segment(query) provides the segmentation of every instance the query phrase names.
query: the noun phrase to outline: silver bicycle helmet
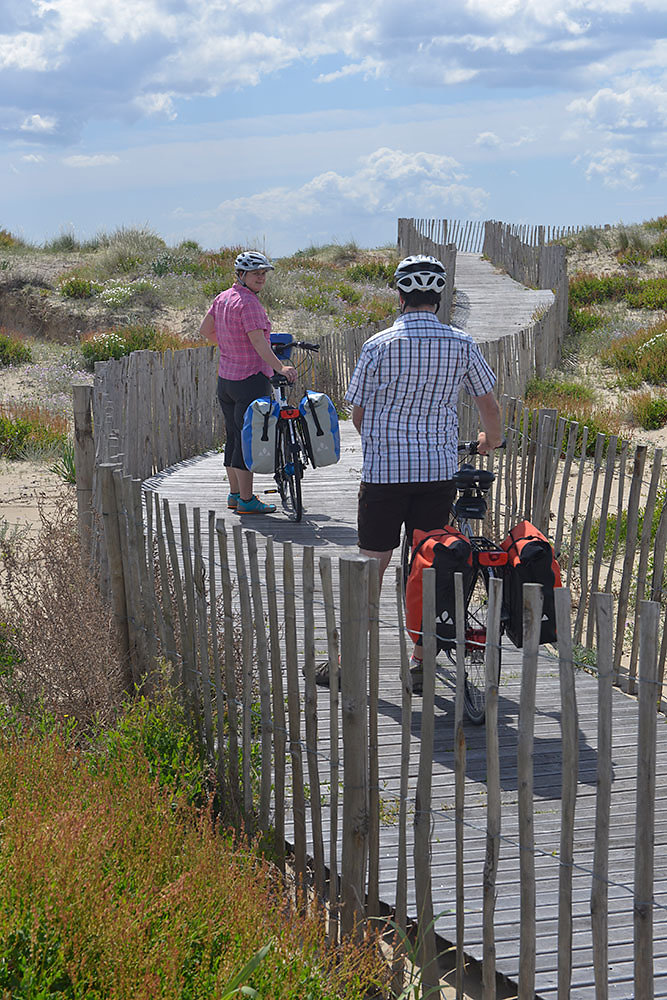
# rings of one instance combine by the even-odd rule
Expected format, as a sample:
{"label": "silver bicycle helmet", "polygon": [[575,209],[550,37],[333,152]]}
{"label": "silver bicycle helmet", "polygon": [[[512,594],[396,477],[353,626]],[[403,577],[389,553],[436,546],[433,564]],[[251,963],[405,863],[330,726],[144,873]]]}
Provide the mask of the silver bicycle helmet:
{"label": "silver bicycle helmet", "polygon": [[414,291],[431,291],[441,294],[446,284],[446,272],[442,263],[433,256],[423,255],[413,255],[402,260],[398,265],[394,274],[394,284],[401,292],[408,293]]}
{"label": "silver bicycle helmet", "polygon": [[275,269],[269,260],[264,254],[254,251],[244,251],[236,257],[234,266],[236,271],[253,271],[262,269],[271,270]]}

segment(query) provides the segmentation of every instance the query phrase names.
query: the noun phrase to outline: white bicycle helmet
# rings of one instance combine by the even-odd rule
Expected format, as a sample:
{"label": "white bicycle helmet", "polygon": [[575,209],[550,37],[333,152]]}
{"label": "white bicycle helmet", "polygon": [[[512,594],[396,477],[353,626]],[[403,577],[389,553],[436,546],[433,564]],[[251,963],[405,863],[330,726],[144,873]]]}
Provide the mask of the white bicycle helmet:
{"label": "white bicycle helmet", "polygon": [[402,260],[398,265],[394,274],[394,284],[401,292],[408,293],[414,291],[431,291],[441,294],[446,285],[446,272],[442,263],[433,256],[423,255],[413,255]]}
{"label": "white bicycle helmet", "polygon": [[275,268],[264,254],[254,251],[244,251],[236,257],[234,266],[236,271],[253,271],[263,269],[270,270],[274,270]]}

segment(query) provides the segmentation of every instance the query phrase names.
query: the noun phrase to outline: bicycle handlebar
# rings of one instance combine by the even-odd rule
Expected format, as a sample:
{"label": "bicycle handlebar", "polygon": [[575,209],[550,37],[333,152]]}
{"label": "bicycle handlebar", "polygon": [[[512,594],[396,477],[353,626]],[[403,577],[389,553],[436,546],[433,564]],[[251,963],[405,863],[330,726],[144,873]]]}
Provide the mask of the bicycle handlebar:
{"label": "bicycle handlebar", "polygon": [[[473,456],[478,454],[478,439],[466,442],[460,442],[458,445],[458,452],[468,454]],[[497,447],[502,449],[506,448],[507,442],[505,437]]]}

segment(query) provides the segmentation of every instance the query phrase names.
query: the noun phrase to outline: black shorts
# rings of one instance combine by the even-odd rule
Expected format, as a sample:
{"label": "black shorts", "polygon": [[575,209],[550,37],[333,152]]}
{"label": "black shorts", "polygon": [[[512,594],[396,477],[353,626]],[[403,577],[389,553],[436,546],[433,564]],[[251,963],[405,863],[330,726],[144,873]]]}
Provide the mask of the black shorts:
{"label": "black shorts", "polygon": [[224,466],[242,470],[247,470],[243,457],[241,442],[241,434],[246,408],[257,398],[271,395],[271,387],[268,377],[262,373],[256,373],[243,380],[232,380],[218,377],[217,394],[224,418],[226,431],[226,439],[224,457]]}
{"label": "black shorts", "polygon": [[448,523],[457,491],[454,485],[450,480],[433,482],[380,484],[361,482],[358,506],[358,546],[368,551],[385,552],[397,548],[400,543],[401,528],[404,524],[410,534],[414,528],[426,530],[443,526]]}

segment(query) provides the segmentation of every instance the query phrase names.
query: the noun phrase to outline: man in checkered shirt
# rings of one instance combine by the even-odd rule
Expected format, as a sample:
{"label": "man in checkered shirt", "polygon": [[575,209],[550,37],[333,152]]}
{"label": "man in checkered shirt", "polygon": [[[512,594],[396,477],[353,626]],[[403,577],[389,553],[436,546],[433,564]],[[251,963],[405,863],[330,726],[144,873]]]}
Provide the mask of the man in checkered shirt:
{"label": "man in checkered shirt", "polygon": [[[478,437],[478,452],[484,454],[502,443],[501,415],[493,390],[496,378],[470,335],[440,322],[436,316],[447,277],[442,263],[432,257],[419,255],[406,258],[398,265],[393,280],[399,292],[400,315],[392,327],[366,340],[345,397],[352,405],[352,420],[362,439],[363,463],[358,508],[358,542],[361,554],[378,559],[381,579],[400,540],[401,528],[427,530],[447,525],[456,491],[451,479],[457,468],[458,425],[457,402],[462,387],[475,399],[483,428]],[[417,645],[410,661],[417,694],[422,650]]]}

